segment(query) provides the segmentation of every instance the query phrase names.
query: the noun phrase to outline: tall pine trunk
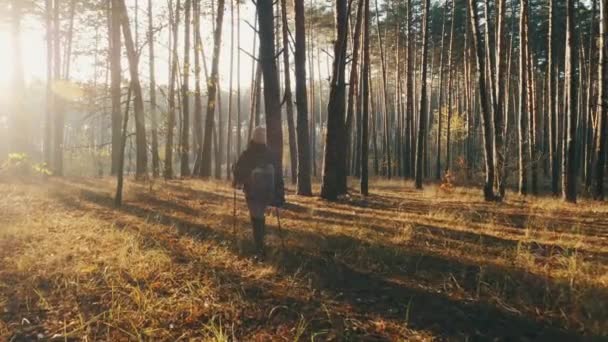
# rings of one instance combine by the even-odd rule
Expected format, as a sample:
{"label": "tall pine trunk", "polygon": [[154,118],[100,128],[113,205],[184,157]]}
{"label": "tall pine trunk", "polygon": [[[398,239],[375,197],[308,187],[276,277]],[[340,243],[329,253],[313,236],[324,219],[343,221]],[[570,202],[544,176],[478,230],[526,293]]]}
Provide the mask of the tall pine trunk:
{"label": "tall pine trunk", "polygon": [[339,179],[346,176],[339,173],[343,171],[339,166],[341,159],[341,154],[345,153],[346,149],[344,138],[345,102],[346,89],[345,78],[345,73],[349,7],[346,0],[336,0],[336,39],[334,43],[334,55],[332,75],[330,83],[330,92],[327,110],[327,127],[325,139],[325,145],[323,169],[323,178],[321,190],[321,197],[327,200],[336,200],[339,193],[338,189]]}
{"label": "tall pine trunk", "polygon": [[605,195],[604,190],[604,179],[606,160],[606,154],[608,139],[608,57],[608,42],[606,41],[608,32],[608,4],[604,1],[600,1],[600,20],[599,41],[598,80],[598,129],[598,139],[596,155],[595,199],[603,200]]}
{"label": "tall pine trunk", "polygon": [[189,158],[190,148],[189,140],[190,138],[190,96],[189,92],[190,66],[190,45],[191,39],[190,34],[192,6],[191,0],[186,0],[184,4],[185,17],[184,26],[184,50],[183,71],[181,92],[182,108],[182,126],[180,147],[181,173],[181,177],[190,177],[190,172]]}
{"label": "tall pine trunk", "polygon": [[563,166],[563,173],[562,196],[565,201],[575,203],[577,195],[576,148],[577,112],[578,88],[577,66],[578,64],[578,53],[576,33],[576,12],[574,0],[567,0],[566,3],[566,59],[566,96],[567,100],[565,133],[564,137],[565,157],[562,162]]}
{"label": "tall pine trunk", "polygon": [[520,42],[519,75],[519,99],[518,122],[518,147],[519,179],[518,187],[520,195],[526,195],[528,191],[528,171],[527,144],[529,144],[526,123],[526,117],[531,114],[527,112],[528,107],[527,102],[528,97],[527,84],[528,75],[527,68],[527,53],[528,43],[526,27],[528,12],[528,0],[521,0],[520,5],[520,25],[519,30]]}
{"label": "tall pine trunk", "polygon": [[294,120],[293,100],[291,88],[291,76],[289,48],[289,32],[287,16],[287,0],[281,0],[282,35],[284,71],[284,101],[286,108],[286,116],[288,128],[289,147],[291,167],[291,179],[293,184],[295,184],[297,179],[297,151]]}
{"label": "tall pine trunk", "polygon": [[257,0],[257,10],[259,26],[260,56],[260,63],[262,71],[264,87],[264,98],[268,144],[274,156],[275,161],[277,198],[275,203],[279,205],[285,202],[284,186],[282,174],[283,140],[283,136],[281,120],[281,107],[279,83],[275,52],[275,31],[273,7],[273,0]]}
{"label": "tall pine trunk", "polygon": [[[58,176],[63,176],[63,155],[64,133],[64,126],[65,115],[63,105],[63,100],[59,94],[55,91],[54,100],[54,115],[55,113],[53,160],[53,173]],[[54,79],[57,84],[61,81],[61,30],[60,11],[61,2],[58,0],[54,0],[54,37]],[[14,49],[14,53],[20,53],[16,46]],[[120,11],[118,11],[116,15],[120,16]],[[13,6],[16,8],[20,6]]]}
{"label": "tall pine trunk", "polygon": [[422,189],[423,167],[423,150],[426,138],[426,118],[428,102],[427,95],[427,70],[429,30],[429,18],[430,0],[424,0],[422,37],[421,86],[420,97],[418,131],[416,147],[415,178],[415,185],[417,189]]}
{"label": "tall pine trunk", "polygon": [[133,89],[134,114],[136,133],[136,178],[142,179],[147,177],[147,146],[145,126],[145,121],[143,97],[138,68],[139,62],[139,55],[132,36],[127,10],[124,0],[114,0],[119,2],[119,9],[121,12],[121,23],[129,65],[129,69],[131,78],[131,86]]}
{"label": "tall pine trunk", "polygon": [[152,128],[151,126],[152,150],[152,165],[153,177],[156,178],[159,176],[160,168],[158,145],[158,116],[156,94],[155,60],[155,51],[153,17],[153,11],[152,0],[148,0],[148,36],[150,84],[150,106],[151,120]]}
{"label": "tall pine trunk", "polygon": [[504,179],[505,173],[504,139],[505,139],[504,133],[505,127],[503,120],[505,109],[506,96],[505,91],[505,62],[506,56],[502,56],[505,52],[505,36],[506,38],[505,24],[506,0],[498,0],[497,8],[498,12],[497,16],[496,49],[496,61],[495,84],[494,88],[495,92],[494,125],[494,166],[496,174],[496,178],[497,194],[500,198],[504,197],[506,188]]}
{"label": "tall pine trunk", "polygon": [[477,4],[477,0],[468,0],[469,10],[470,15],[473,46],[475,52],[476,70],[476,80],[478,88],[478,94],[481,107],[481,115],[485,164],[485,179],[483,193],[486,201],[495,199],[493,191],[494,176],[493,151],[493,129],[491,119],[491,113],[486,96],[486,68],[484,54],[478,23]]}
{"label": "tall pine trunk", "polygon": [[214,42],[212,68],[210,78],[208,81],[208,88],[207,95],[208,99],[207,108],[207,114],[205,122],[204,140],[203,145],[200,175],[203,177],[211,177],[212,141],[212,135],[214,130],[217,93],[219,77],[219,63],[221,43],[225,0],[219,0],[214,33]]}
{"label": "tall pine trunk", "polygon": [[312,196],[311,183],[311,157],[309,144],[308,115],[308,102],[306,84],[306,34],[305,19],[304,0],[294,0],[295,18],[295,76],[297,116],[297,140],[298,156],[297,195]]}
{"label": "tall pine trunk", "polygon": [[193,11],[194,18],[193,22],[194,32],[194,68],[195,80],[194,103],[194,112],[193,119],[195,135],[194,133],[195,144],[194,149],[196,157],[195,165],[193,171],[192,170],[193,175],[200,175],[201,158],[202,156],[203,135],[202,121],[203,123],[202,103],[201,80],[201,56],[202,48],[201,27],[200,23],[201,9],[201,0],[195,0],[193,3]]}
{"label": "tall pine trunk", "polygon": [[370,17],[369,0],[359,0],[361,1],[365,1],[364,6],[363,39],[363,60],[361,74],[362,85],[361,89],[362,95],[362,108],[361,131],[361,144],[359,147],[361,151],[361,159],[360,163],[361,171],[360,188],[361,194],[365,196],[369,195],[368,172],[369,162],[368,164],[369,145],[368,132],[369,110],[369,100],[370,96],[369,87],[370,45],[370,36],[369,27]]}
{"label": "tall pine trunk", "polygon": [[[359,72],[358,72],[360,52],[360,45],[361,29],[363,14],[363,6],[364,0],[359,0],[353,37],[353,44],[351,68],[349,78],[350,79],[348,92],[346,122],[346,136],[345,138],[347,146],[351,146],[352,126],[353,117],[355,114],[355,100],[359,86],[358,82],[359,78]],[[343,194],[347,193],[346,176],[340,179],[343,181],[339,186],[339,193]],[[344,156],[344,166],[347,170],[349,161],[346,153]],[[353,149],[350,154],[351,156],[356,154]]]}
{"label": "tall pine trunk", "polygon": [[178,64],[178,52],[177,52],[179,40],[178,32],[180,17],[180,0],[177,0],[177,2],[174,15],[172,15],[172,7],[170,7],[170,15],[172,23],[172,41],[173,45],[172,50],[171,65],[169,85],[168,104],[167,127],[167,133],[165,151],[165,165],[164,176],[166,179],[170,179],[174,177],[173,168],[173,149],[174,131],[176,120],[175,112],[176,110],[176,104],[175,100],[176,96],[175,92],[175,88],[177,76]]}

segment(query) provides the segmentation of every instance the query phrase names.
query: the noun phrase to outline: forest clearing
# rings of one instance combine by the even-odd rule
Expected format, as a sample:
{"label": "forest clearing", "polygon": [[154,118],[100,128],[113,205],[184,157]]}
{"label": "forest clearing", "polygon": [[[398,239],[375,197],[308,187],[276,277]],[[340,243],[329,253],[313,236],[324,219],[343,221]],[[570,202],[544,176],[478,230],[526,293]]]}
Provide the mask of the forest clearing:
{"label": "forest clearing", "polygon": [[113,208],[114,182],[109,179],[72,178],[25,184],[0,183],[0,262],[0,338],[18,341],[42,337],[57,340],[110,340],[301,341],[492,340],[496,339],[569,341],[603,339],[608,331],[608,205],[589,201],[577,206],[547,198],[523,198],[515,195],[501,204],[484,202],[478,191],[456,187],[448,192],[432,185],[418,193],[411,182],[372,181],[375,191],[368,199],[355,194],[332,204],[317,198],[296,197],[288,190],[288,205],[280,211],[282,230],[278,230],[275,216],[268,217],[269,253],[266,262],[253,261],[246,209],[239,193],[236,227],[233,231],[233,191],[222,182],[178,181],[127,184],[123,208]]}

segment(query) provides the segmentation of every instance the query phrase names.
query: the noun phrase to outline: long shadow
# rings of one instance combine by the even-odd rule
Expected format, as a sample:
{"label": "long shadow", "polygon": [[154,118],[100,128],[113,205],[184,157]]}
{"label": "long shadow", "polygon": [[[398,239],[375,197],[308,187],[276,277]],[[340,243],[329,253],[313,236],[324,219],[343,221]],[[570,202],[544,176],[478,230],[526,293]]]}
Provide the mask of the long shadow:
{"label": "long shadow", "polygon": [[[300,273],[303,267],[314,282],[315,287],[324,291],[337,301],[354,309],[359,318],[367,318],[372,315],[390,319],[403,319],[408,311],[409,320],[408,324],[411,328],[431,331],[446,338],[503,339],[579,340],[583,338],[578,332],[561,328],[558,322],[537,321],[498,307],[486,301],[463,300],[451,299],[448,294],[418,285],[433,281],[451,274],[468,293],[476,291],[481,283],[498,283],[508,299],[523,300],[528,304],[541,305],[548,288],[554,293],[567,293],[568,285],[510,268],[500,268],[489,265],[476,265],[419,250],[396,249],[391,246],[363,242],[347,236],[323,235],[306,231],[292,231],[288,232],[291,240],[304,243],[290,245],[288,249],[275,251],[277,256],[267,262],[274,264],[285,274],[292,275]],[[167,215],[128,203],[121,211],[145,220],[156,214],[160,223],[177,229],[178,234],[201,239],[213,238],[220,240],[228,240],[232,237],[226,232]],[[360,270],[335,257],[337,251],[343,251],[353,246],[363,246],[363,254],[372,259],[376,258],[388,265],[391,272],[400,278],[406,277],[407,281],[392,280],[387,276]],[[322,241],[326,249],[318,255],[311,254],[308,246]],[[84,198],[102,205],[111,205],[111,201],[97,195]],[[607,300],[608,296],[604,289],[594,289],[595,300]],[[527,298],[520,298],[522,288],[526,289]],[[279,234],[276,229],[269,227],[269,232]],[[182,262],[188,260],[188,256],[181,254]],[[233,246],[232,251],[236,254],[241,253]],[[175,248],[167,244],[168,249]]]}

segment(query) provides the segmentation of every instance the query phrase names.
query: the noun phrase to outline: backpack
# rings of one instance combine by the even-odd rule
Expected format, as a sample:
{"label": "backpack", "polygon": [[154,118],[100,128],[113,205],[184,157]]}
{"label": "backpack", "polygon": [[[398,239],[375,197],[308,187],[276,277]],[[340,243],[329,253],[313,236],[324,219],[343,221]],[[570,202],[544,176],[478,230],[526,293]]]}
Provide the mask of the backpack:
{"label": "backpack", "polygon": [[264,165],[258,166],[253,169],[250,175],[249,190],[249,195],[252,200],[268,205],[273,203],[275,194],[275,172],[273,164],[266,164]]}

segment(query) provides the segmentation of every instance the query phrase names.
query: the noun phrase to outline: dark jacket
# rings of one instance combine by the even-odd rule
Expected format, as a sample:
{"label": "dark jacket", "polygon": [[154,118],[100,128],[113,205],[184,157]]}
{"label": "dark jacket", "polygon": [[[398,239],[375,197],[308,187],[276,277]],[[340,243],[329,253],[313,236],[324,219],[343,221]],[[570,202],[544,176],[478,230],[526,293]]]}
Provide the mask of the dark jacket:
{"label": "dark jacket", "polygon": [[251,172],[257,167],[271,164],[275,166],[273,154],[267,146],[250,142],[248,148],[242,153],[234,167],[233,171],[234,173],[234,181],[235,185],[244,185],[244,190],[247,195],[248,191]]}

